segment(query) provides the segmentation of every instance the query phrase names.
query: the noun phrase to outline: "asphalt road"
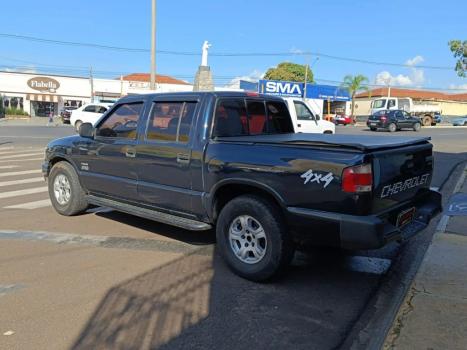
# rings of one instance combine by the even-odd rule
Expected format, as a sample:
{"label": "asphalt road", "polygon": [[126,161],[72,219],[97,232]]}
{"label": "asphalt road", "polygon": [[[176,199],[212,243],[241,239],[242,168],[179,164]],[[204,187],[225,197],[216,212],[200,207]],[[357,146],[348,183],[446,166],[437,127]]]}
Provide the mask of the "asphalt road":
{"label": "asphalt road", "polygon": [[[120,349],[181,348],[258,349],[282,348],[293,349],[332,349],[344,344],[365,311],[375,306],[369,304],[394,261],[401,259],[401,246],[395,243],[382,250],[348,254],[330,250],[317,251],[310,255],[297,254],[289,273],[282,280],[267,284],[255,284],[239,278],[228,271],[215,250],[213,232],[194,233],[101,208],[94,208],[84,215],[69,218],[60,216],[53,211],[39,170],[44,146],[50,139],[73,134],[73,128],[66,127],[8,126],[2,123],[0,130],[0,289],[0,349],[79,349],[102,348]],[[467,129],[430,129],[421,131],[419,135],[431,135],[434,143],[437,170],[433,185],[439,188],[456,162],[467,159]],[[338,132],[367,134],[362,128],[338,127]],[[432,232],[425,230],[417,239],[426,243],[430,239]],[[407,262],[402,269],[410,269],[410,254]],[[381,133],[381,137],[392,137],[387,133]]]}

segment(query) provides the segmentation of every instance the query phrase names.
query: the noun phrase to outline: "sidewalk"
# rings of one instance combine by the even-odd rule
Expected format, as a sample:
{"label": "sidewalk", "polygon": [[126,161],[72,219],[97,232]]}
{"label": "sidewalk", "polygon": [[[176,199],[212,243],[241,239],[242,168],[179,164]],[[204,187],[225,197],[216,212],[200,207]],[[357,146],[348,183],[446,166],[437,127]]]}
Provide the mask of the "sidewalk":
{"label": "sidewalk", "polygon": [[[27,117],[29,118],[19,119],[0,118],[0,127],[3,126],[23,126],[27,125],[32,126],[46,126],[48,122],[48,118],[44,117]],[[57,125],[63,125],[63,124],[60,117],[54,117],[54,121],[52,125],[56,126]]]}
{"label": "sidewalk", "polygon": [[[436,349],[467,349],[467,196],[457,202],[457,207],[448,205],[444,212],[449,214],[449,209],[458,208],[464,215],[442,217],[436,233],[404,302],[401,306],[392,327],[386,339],[384,349]],[[467,166],[454,191],[467,195]]]}

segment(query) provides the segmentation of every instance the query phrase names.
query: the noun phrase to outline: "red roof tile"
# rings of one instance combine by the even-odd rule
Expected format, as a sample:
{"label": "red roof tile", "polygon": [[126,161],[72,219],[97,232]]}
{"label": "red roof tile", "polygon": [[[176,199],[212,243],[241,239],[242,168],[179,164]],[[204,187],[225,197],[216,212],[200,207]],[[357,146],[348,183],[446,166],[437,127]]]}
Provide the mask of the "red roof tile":
{"label": "red roof tile", "polygon": [[[156,83],[167,84],[173,84],[190,85],[190,84],[184,81],[170,77],[170,76],[156,74]],[[150,82],[150,74],[148,73],[135,73],[124,76],[123,75],[123,80],[130,81],[146,82]]]}
{"label": "red roof tile", "polygon": [[[410,97],[414,99],[427,100],[440,100],[463,101],[467,101],[467,93],[449,94],[441,92],[433,91],[421,90],[409,89],[393,88],[391,87],[390,95],[393,97]],[[370,95],[372,97],[382,97],[388,95],[388,88],[379,88],[371,90]],[[356,96],[357,98],[361,98],[370,96],[368,92],[357,93]]]}

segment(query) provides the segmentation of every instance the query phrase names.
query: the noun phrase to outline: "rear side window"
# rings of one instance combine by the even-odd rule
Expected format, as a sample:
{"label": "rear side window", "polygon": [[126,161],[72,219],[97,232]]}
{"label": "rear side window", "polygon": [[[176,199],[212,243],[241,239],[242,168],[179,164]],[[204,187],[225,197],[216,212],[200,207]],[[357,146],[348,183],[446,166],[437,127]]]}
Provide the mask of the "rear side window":
{"label": "rear side window", "polygon": [[137,131],[137,126],[140,114],[143,107],[142,101],[137,103],[131,103],[119,105],[117,108],[112,111],[98,128],[96,136],[107,137],[113,137],[131,139],[136,139]]}
{"label": "rear side window", "polygon": [[287,133],[293,133],[293,127],[288,110],[285,103],[273,101],[235,99],[222,99],[218,102],[215,114],[214,131],[213,136],[232,136],[253,135]]}
{"label": "rear side window", "polygon": [[272,134],[281,133],[293,133],[294,131],[291,119],[287,108],[285,104],[286,103],[271,101],[266,103],[267,110],[268,116],[268,133]]}
{"label": "rear side window", "polygon": [[214,130],[214,136],[220,137],[229,136],[235,136],[248,135],[248,123],[244,99],[235,99],[222,99],[218,102],[215,113]]}
{"label": "rear side window", "polygon": [[98,106],[93,105],[89,105],[85,107],[83,111],[85,112],[89,112],[96,113],[96,107]]}
{"label": "rear side window", "polygon": [[196,102],[157,102],[153,104],[147,130],[147,139],[150,140],[187,143],[189,140],[189,135],[196,107]]}

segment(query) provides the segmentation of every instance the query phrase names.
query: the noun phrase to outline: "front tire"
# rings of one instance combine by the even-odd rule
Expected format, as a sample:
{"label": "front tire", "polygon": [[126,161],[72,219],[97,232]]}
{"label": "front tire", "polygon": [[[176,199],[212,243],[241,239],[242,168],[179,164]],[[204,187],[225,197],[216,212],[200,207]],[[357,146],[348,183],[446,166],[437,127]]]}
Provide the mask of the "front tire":
{"label": "front tire", "polygon": [[390,132],[394,132],[398,129],[397,128],[396,124],[392,123],[390,123],[388,127],[388,131]]}
{"label": "front tire", "polygon": [[86,199],[85,194],[79,182],[78,176],[72,165],[64,160],[55,164],[51,170],[48,179],[48,190],[50,199],[55,210],[60,214],[66,216],[72,216],[84,212],[88,207],[88,203]]}
{"label": "front tire", "polygon": [[413,129],[415,132],[419,132],[421,128],[421,124],[419,123],[415,123],[413,127]]}
{"label": "front tire", "polygon": [[378,128],[371,127],[370,130],[372,131],[376,131],[377,129]]}
{"label": "front tire", "polygon": [[264,281],[280,275],[288,266],[294,255],[294,246],[281,212],[277,206],[261,197],[250,195],[244,195],[233,199],[224,206],[218,218],[216,228],[217,245],[221,254],[228,265],[236,274],[253,281]]}

